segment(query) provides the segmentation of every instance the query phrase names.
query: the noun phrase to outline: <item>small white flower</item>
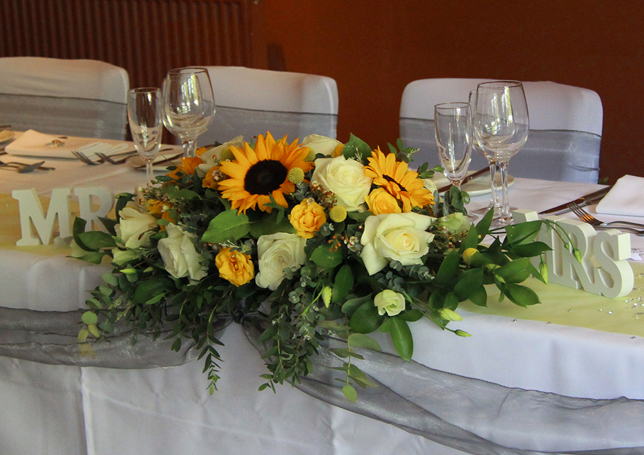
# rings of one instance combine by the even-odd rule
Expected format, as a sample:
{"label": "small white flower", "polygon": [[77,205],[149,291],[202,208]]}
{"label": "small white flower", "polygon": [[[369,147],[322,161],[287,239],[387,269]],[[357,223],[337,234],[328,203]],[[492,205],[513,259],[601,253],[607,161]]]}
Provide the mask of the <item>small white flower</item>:
{"label": "small white flower", "polygon": [[391,290],[387,289],[375,295],[374,304],[378,309],[379,315],[384,315],[386,311],[389,316],[394,316],[405,310],[405,300],[403,295]]}

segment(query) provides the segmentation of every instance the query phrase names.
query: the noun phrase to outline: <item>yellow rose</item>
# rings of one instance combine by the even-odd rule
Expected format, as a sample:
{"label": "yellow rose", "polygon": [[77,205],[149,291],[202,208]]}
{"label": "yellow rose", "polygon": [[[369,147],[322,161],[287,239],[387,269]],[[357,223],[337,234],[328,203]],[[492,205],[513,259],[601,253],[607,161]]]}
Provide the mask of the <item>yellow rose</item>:
{"label": "yellow rose", "polygon": [[383,188],[377,188],[370,193],[369,195],[365,196],[365,201],[368,205],[369,211],[375,215],[395,213],[403,213],[396,199]]}
{"label": "yellow rose", "polygon": [[202,181],[202,186],[213,189],[217,189],[219,181],[222,178],[219,165],[215,165],[210,168],[205,175]]}
{"label": "yellow rose", "polygon": [[215,262],[221,277],[227,280],[232,284],[236,286],[240,286],[249,282],[254,276],[254,267],[250,255],[243,254],[241,251],[232,251],[231,248],[222,248],[215,258]]}
{"label": "yellow rose", "polygon": [[317,203],[306,199],[298,205],[294,207],[289,216],[289,220],[296,231],[297,235],[305,239],[312,238],[314,235],[326,221],[326,216],[323,207]]}

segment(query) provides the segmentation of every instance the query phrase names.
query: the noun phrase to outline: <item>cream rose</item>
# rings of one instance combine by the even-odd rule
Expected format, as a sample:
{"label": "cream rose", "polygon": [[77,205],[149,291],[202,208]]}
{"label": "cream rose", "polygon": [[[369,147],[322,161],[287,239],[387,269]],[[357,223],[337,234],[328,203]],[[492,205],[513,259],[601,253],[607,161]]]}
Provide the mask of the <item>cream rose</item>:
{"label": "cream rose", "polygon": [[259,272],[256,276],[255,281],[259,287],[275,290],[284,278],[283,270],[288,268],[294,271],[299,269],[306,261],[306,257],[304,249],[307,240],[295,234],[283,233],[277,233],[275,234],[262,236],[258,239],[257,246],[258,252]]}
{"label": "cream rose", "polygon": [[120,212],[120,223],[115,226],[116,234],[124,243],[127,248],[139,248],[143,246],[147,247],[151,246],[150,237],[153,233],[153,229],[158,227],[157,220],[154,216],[148,213],[142,213],[138,210],[138,206],[133,202],[129,202]]}
{"label": "cream rose", "polygon": [[322,154],[326,156],[331,156],[335,151],[338,146],[343,144],[335,139],[315,134],[313,134],[304,138],[301,145],[307,147],[311,150],[316,154],[318,153]]}
{"label": "cream rose", "polygon": [[210,149],[199,156],[203,160],[203,164],[198,165],[197,169],[198,175],[202,178],[220,161],[223,152],[230,151],[230,147],[232,146],[243,149],[244,147],[244,143],[243,136],[240,135],[231,140]]}
{"label": "cream rose", "polygon": [[368,195],[372,184],[372,179],[365,176],[362,164],[352,159],[346,159],[343,155],[335,158],[320,158],[315,161],[315,169],[311,180],[311,184],[317,184],[326,189],[332,192],[337,196],[338,204],[350,211],[355,211],[359,209],[364,202],[364,198]]}
{"label": "cream rose", "polygon": [[168,237],[160,240],[158,243],[158,249],[164,263],[165,267],[169,274],[176,278],[188,277],[189,276],[191,280],[198,281],[207,275],[207,265],[203,264],[203,259],[197,252],[193,240],[195,236],[184,231],[181,227],[174,224],[168,224],[166,230]]}
{"label": "cream rose", "polygon": [[361,241],[363,246],[361,257],[369,274],[373,275],[388,265],[389,261],[394,260],[398,261],[405,265],[422,264],[422,256],[429,252],[428,244],[433,240],[434,235],[425,231],[433,221],[431,217],[411,212],[398,214],[386,214],[371,216],[366,219]]}
{"label": "cream rose", "polygon": [[391,290],[387,289],[375,295],[374,304],[378,309],[379,315],[384,315],[386,311],[389,316],[394,316],[405,310],[405,300],[403,295]]}

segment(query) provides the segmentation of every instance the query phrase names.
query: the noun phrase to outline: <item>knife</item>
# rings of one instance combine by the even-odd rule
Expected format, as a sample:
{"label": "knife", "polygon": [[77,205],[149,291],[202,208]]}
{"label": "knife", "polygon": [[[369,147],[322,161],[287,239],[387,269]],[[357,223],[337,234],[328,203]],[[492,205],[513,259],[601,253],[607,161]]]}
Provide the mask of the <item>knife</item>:
{"label": "knife", "polygon": [[[484,173],[488,171],[489,171],[489,167],[487,167],[479,170],[465,177],[461,184],[462,185]],[[446,191],[449,190],[452,185],[453,184],[449,184],[438,189],[438,192],[441,193]]]}
{"label": "knife", "polygon": [[567,206],[573,202],[581,206],[588,205],[599,200],[605,196],[612,187],[613,186],[608,186],[592,193],[582,196],[574,200],[557,206],[543,211],[539,212],[539,214],[549,214],[557,212],[565,213],[572,210]]}

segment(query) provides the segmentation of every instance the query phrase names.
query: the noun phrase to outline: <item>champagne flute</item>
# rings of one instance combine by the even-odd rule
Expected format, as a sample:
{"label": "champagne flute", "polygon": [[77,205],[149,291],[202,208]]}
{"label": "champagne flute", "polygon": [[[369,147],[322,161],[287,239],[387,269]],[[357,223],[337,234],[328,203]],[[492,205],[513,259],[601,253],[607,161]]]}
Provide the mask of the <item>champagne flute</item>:
{"label": "champagne flute", "polygon": [[527,140],[529,129],[529,114],[522,82],[512,81],[494,81],[479,84],[477,88],[476,101],[476,110],[474,116],[474,134],[476,143],[481,147],[487,157],[494,157],[501,173],[501,207],[498,222],[501,226],[511,224],[512,221],[508,195],[508,168],[509,160],[517,153]]}
{"label": "champagne flute", "polygon": [[445,175],[451,183],[460,189],[467,172],[471,158],[473,136],[472,131],[472,115],[470,103],[457,102],[459,103],[444,103],[435,105],[434,119],[435,123],[435,138],[439,154],[439,159]]}
{"label": "champagne flute", "polygon": [[152,182],[153,178],[152,162],[158,154],[161,140],[162,130],[162,96],[159,88],[145,87],[129,90],[127,106],[129,124],[136,150],[139,155],[144,161],[146,165],[146,174],[148,182]]}
{"label": "champagne flute", "polygon": [[195,157],[196,138],[207,130],[215,114],[215,102],[211,83],[207,69],[198,67],[188,67],[169,70],[163,84],[163,91],[165,115],[163,120],[166,127],[170,132],[181,140],[184,151],[184,157]]}

